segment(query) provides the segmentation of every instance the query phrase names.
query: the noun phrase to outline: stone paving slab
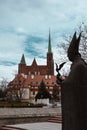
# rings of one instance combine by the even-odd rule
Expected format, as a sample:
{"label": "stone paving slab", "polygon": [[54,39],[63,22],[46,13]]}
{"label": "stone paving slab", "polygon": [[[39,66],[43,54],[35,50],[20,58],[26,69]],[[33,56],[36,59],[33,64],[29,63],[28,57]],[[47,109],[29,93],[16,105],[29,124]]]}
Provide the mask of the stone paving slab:
{"label": "stone paving slab", "polygon": [[27,130],[61,130],[62,128],[61,129],[61,124],[55,123],[43,122],[41,123],[34,123],[24,124],[10,125],[8,126],[15,128],[21,128]]}

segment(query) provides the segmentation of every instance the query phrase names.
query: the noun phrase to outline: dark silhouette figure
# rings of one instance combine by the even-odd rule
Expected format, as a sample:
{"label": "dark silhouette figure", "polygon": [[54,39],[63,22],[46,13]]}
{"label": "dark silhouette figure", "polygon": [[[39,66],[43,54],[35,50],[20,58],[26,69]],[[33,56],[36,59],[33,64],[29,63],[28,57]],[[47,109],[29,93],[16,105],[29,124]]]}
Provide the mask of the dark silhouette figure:
{"label": "dark silhouette figure", "polygon": [[81,58],[81,54],[79,52],[79,45],[81,37],[81,33],[80,32],[78,39],[76,36],[76,32],[75,32],[71,41],[70,45],[68,49],[68,57],[71,62],[72,62],[71,66],[71,70],[68,77],[62,82],[61,93],[62,112],[62,130],[83,130],[83,129],[87,130],[87,65],[85,61]]}
{"label": "dark silhouette figure", "polygon": [[64,62],[60,64],[58,68],[57,62],[56,65],[57,77],[57,84],[61,84],[61,83],[63,80],[61,75],[60,72],[59,72],[66,62]]}

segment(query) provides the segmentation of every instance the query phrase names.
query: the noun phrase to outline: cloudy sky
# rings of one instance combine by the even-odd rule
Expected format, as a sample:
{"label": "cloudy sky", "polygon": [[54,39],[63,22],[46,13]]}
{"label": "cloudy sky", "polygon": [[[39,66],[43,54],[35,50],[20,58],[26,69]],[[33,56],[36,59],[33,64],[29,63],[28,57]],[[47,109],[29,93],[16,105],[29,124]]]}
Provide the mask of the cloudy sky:
{"label": "cloudy sky", "polygon": [[86,23],[87,21],[87,0],[65,0],[16,0],[0,0],[0,78],[4,77],[11,81],[14,76],[14,75],[18,70],[18,64],[20,61],[22,54],[25,54],[26,61],[29,66],[32,62],[34,57],[36,58],[38,64],[46,64],[46,56],[48,44],[48,39],[49,29],[50,27],[52,46],[52,50],[54,54],[54,61],[60,64],[62,59],[65,59],[65,54],[62,48],[61,47],[61,41],[63,40],[63,36],[67,34],[72,35],[74,34],[75,28],[83,22]]}

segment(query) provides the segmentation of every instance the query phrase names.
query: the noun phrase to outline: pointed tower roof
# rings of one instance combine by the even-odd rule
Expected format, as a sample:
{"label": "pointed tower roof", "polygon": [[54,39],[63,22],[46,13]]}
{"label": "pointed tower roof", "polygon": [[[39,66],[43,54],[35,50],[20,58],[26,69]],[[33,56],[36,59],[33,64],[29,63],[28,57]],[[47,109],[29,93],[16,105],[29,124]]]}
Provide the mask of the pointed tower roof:
{"label": "pointed tower roof", "polygon": [[32,65],[37,65],[37,64],[35,57],[32,63]]}
{"label": "pointed tower roof", "polygon": [[51,45],[51,39],[50,32],[50,28],[49,30],[49,34],[48,45],[48,53],[51,53],[52,52]]}
{"label": "pointed tower roof", "polygon": [[26,64],[25,59],[25,57],[23,53],[20,63],[21,64]]}

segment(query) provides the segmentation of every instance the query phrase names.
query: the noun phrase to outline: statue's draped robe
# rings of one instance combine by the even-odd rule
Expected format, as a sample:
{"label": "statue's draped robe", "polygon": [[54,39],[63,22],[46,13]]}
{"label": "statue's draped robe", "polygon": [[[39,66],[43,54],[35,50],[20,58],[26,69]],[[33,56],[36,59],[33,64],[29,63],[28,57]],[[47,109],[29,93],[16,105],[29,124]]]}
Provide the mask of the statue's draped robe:
{"label": "statue's draped robe", "polygon": [[71,70],[69,75],[62,83],[61,90],[61,94],[62,98],[61,96],[62,110],[62,122],[63,120],[62,126],[62,130],[87,130],[87,66],[83,59],[80,58],[82,57],[76,57],[73,62],[71,66]]}

